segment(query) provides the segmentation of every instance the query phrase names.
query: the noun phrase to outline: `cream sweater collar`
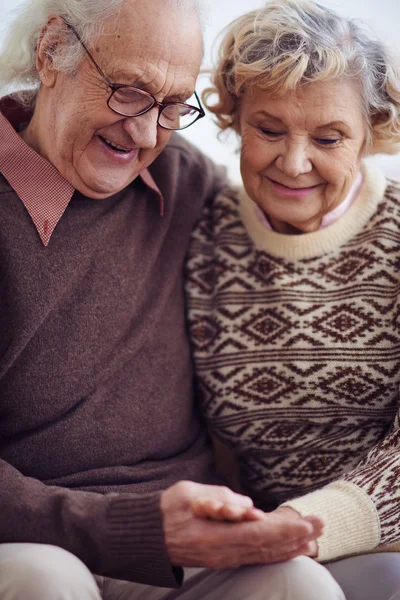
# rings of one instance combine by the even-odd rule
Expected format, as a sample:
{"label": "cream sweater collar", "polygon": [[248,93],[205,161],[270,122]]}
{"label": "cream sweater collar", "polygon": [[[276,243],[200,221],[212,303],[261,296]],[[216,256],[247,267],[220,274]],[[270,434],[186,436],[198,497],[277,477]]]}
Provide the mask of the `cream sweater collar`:
{"label": "cream sweater collar", "polygon": [[363,184],[357,197],[345,214],[328,227],[311,233],[296,235],[282,234],[265,228],[256,212],[256,205],[245,192],[244,188],[240,189],[239,196],[241,216],[247,231],[258,250],[263,250],[275,256],[293,261],[307,259],[333,252],[362,231],[375,212],[379,203],[383,198],[386,186],[385,176],[377,169],[369,165],[362,164]]}

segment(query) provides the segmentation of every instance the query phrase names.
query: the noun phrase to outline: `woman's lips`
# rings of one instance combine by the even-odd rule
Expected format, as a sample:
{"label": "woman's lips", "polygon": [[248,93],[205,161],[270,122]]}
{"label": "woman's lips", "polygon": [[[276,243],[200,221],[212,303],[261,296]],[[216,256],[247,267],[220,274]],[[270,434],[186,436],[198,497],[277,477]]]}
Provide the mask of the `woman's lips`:
{"label": "woman's lips", "polygon": [[301,198],[306,196],[312,192],[316,188],[321,184],[308,187],[294,188],[286,186],[275,181],[273,179],[267,178],[276,193],[282,196],[288,197]]}

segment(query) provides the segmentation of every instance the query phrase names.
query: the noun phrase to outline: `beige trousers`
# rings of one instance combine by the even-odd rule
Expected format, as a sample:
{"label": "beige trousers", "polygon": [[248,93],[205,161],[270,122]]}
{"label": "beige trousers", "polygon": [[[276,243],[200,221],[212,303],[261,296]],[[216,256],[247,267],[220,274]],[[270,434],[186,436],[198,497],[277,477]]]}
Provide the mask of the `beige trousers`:
{"label": "beige trousers", "polygon": [[275,565],[246,567],[215,572],[204,569],[186,569],[184,586],[177,590],[149,586],[107,578],[93,576],[84,564],[73,555],[57,547],[45,545],[29,544],[1,544],[0,549],[0,600],[194,600],[345,600],[343,593],[333,578],[326,569],[312,560],[305,557],[300,557],[288,562]]}

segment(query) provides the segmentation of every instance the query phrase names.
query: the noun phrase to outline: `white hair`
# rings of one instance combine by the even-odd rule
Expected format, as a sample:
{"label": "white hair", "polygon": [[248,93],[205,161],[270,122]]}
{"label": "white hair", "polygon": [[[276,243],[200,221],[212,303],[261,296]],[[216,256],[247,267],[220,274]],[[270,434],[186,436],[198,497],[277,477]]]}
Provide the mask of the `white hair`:
{"label": "white hair", "polygon": [[[18,12],[5,37],[0,56],[0,97],[6,93],[30,89],[35,91],[27,94],[19,93],[21,103],[28,104],[32,103],[40,84],[40,80],[36,67],[36,55],[37,43],[42,29],[51,15],[59,15],[77,31],[86,45],[91,46],[101,34],[105,22],[114,16],[117,20],[119,13],[126,0],[27,0]],[[74,35],[69,32],[68,37],[68,44],[64,46],[62,52],[55,50],[52,56],[53,63],[57,69],[70,73],[74,73],[83,53],[83,49]],[[200,0],[164,0],[167,9],[173,7],[188,13],[196,12],[202,24],[202,13]]]}

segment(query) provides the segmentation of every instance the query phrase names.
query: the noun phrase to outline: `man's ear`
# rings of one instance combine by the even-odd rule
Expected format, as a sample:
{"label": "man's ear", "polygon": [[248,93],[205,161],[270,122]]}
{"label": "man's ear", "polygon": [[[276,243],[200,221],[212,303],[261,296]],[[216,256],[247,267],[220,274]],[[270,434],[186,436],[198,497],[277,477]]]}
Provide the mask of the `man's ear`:
{"label": "man's ear", "polygon": [[54,55],[62,44],[66,43],[67,36],[66,25],[62,18],[56,15],[51,15],[41,30],[37,45],[36,58],[36,68],[42,84],[46,87],[54,87],[57,79],[58,72],[54,65]]}

